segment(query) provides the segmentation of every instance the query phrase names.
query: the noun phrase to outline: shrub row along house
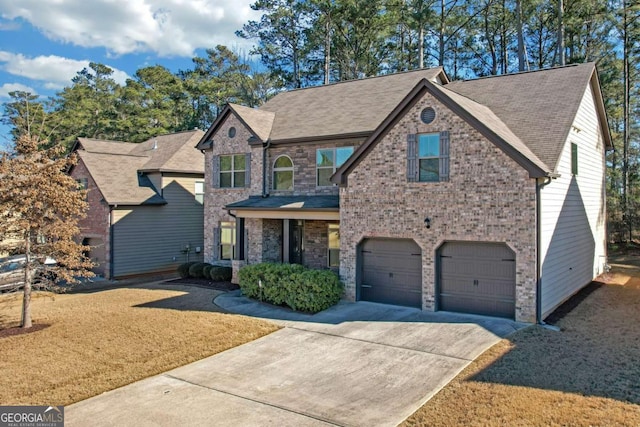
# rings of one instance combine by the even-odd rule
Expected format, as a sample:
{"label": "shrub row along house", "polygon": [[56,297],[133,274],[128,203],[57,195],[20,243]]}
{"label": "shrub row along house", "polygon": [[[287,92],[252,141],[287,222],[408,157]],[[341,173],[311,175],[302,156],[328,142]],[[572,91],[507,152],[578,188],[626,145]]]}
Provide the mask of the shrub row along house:
{"label": "shrub row along house", "polygon": [[196,145],[205,152],[204,215],[204,261],[232,266],[235,279],[241,266],[266,261],[293,263],[338,271],[346,287],[346,298],[419,307],[425,310],[444,310],[503,316],[526,322],[539,321],[604,270],[606,259],[605,212],[605,151],[612,147],[595,65],[591,63],[544,70],[450,83],[440,67],[280,93],[257,110],[229,104]]}
{"label": "shrub row along house", "polygon": [[78,163],[69,173],[87,190],[87,199],[89,206],[87,217],[80,222],[83,243],[91,247],[90,256],[96,265],[94,272],[107,278],[117,278],[139,274],[174,271],[179,264],[188,261],[203,261],[203,230],[204,160],[202,154],[194,148],[205,132],[195,130],[154,137],[140,144],[79,138],[72,149],[78,156]]}

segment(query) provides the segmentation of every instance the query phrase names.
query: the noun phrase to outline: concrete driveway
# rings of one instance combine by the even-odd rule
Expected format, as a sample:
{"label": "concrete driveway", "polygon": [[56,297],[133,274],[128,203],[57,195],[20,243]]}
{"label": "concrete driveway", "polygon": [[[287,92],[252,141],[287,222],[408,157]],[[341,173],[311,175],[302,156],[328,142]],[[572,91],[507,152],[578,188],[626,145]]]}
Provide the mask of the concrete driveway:
{"label": "concrete driveway", "polygon": [[175,425],[272,426],[396,426],[434,395],[476,357],[502,338],[526,325],[507,320],[447,313],[427,313],[416,309],[362,302],[354,303],[343,302],[317,315],[305,315],[253,302],[234,293],[219,295],[215,303],[232,312],[269,319],[285,327],[281,330],[257,340],[202,360],[69,406],[64,411],[67,426],[102,425],[171,426]]}

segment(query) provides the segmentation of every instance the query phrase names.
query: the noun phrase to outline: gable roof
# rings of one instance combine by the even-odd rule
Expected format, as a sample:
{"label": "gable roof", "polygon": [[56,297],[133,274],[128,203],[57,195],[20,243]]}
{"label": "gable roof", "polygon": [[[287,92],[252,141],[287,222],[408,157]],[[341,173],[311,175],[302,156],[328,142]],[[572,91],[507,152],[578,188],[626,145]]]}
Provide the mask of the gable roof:
{"label": "gable roof", "polygon": [[139,181],[141,177],[137,171],[148,161],[146,157],[100,153],[79,150],[77,154],[88,170],[108,205],[135,205],[166,204],[165,200],[155,190],[147,178]]}
{"label": "gable roof", "polygon": [[145,172],[169,172],[191,174],[204,174],[204,156],[194,148],[195,143],[205,134],[200,129],[157,136],[139,144],[114,141],[108,141],[79,138],[73,148],[86,167],[108,205],[137,205],[164,204],[167,202],[158,193]]}
{"label": "gable roof", "polygon": [[[159,135],[139,144],[133,144],[136,146],[128,153],[131,155],[141,155],[149,157],[148,161],[141,169],[141,171],[152,172],[150,171],[171,172],[196,173],[204,173],[204,161],[203,156],[194,149],[195,144],[202,138],[204,132],[198,129],[195,130],[180,132],[164,135]],[[194,162],[194,158],[202,160]]]}
{"label": "gable roof", "polygon": [[230,113],[234,113],[247,127],[260,143],[270,140],[273,144],[312,140],[355,137],[365,137],[372,133],[381,122],[420,80],[425,79],[440,83],[449,82],[441,66],[430,69],[423,69],[400,73],[298,89],[278,94],[258,109],[244,107],[234,104],[228,104],[211,126],[198,144],[197,149],[209,149],[209,141]]}
{"label": "gable roof", "polygon": [[565,142],[568,136],[586,90],[591,82],[595,90],[595,101],[607,147],[612,147],[604,106],[599,89],[595,63],[585,63],[543,70],[489,77],[465,81],[455,81],[446,85],[448,89],[486,106],[546,164],[555,170]]}
{"label": "gable roof", "polygon": [[429,93],[467,122],[502,150],[515,161],[528,171],[531,177],[549,176],[552,172],[549,167],[536,156],[489,108],[423,78],[396,107],[392,113],[388,116],[365,142],[359,146],[349,159],[341,166],[331,178],[332,182],[342,185],[346,184],[348,175],[388,132],[425,93]]}

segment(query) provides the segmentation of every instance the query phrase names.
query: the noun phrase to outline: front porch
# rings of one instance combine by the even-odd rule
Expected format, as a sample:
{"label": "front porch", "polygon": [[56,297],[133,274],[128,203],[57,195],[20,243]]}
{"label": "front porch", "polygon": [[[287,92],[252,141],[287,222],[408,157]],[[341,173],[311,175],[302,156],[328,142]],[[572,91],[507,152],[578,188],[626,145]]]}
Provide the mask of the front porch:
{"label": "front porch", "polygon": [[271,196],[266,198],[256,197],[227,205],[225,208],[236,220],[234,260],[232,261],[233,275],[232,282],[237,283],[237,273],[244,265],[265,262],[288,263],[297,263],[313,269],[331,269],[338,272],[339,266],[339,196]]}

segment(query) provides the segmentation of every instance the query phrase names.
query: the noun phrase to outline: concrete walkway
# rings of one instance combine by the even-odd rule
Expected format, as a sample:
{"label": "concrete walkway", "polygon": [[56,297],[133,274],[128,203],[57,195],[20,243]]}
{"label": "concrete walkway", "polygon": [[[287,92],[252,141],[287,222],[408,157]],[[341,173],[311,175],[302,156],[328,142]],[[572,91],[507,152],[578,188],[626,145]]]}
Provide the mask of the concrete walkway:
{"label": "concrete walkway", "polygon": [[474,359],[497,341],[525,325],[506,320],[478,316],[423,312],[416,309],[363,302],[353,303],[343,302],[319,314],[307,315],[251,301],[240,296],[238,291],[220,295],[214,302],[228,311],[272,320],[285,328],[257,340],[202,360],[69,406],[64,411],[67,426],[101,425],[170,426],[176,425],[243,426],[395,426],[410,415],[443,387]]}

